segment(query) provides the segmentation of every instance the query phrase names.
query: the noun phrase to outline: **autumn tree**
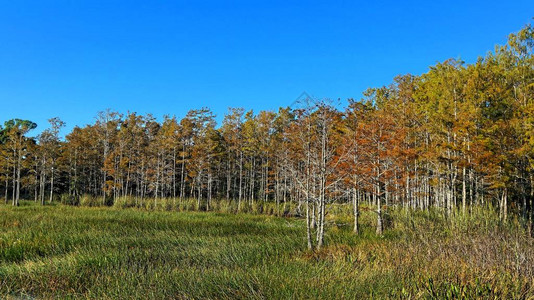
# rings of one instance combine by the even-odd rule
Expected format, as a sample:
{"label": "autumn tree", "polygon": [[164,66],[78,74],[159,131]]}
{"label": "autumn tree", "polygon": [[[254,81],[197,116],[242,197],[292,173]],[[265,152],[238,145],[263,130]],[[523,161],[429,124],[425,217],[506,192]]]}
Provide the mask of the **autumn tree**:
{"label": "autumn tree", "polygon": [[11,163],[13,171],[12,177],[13,183],[12,185],[13,189],[12,203],[15,207],[19,205],[20,194],[21,190],[21,175],[26,168],[25,161],[24,162],[26,153],[27,155],[29,139],[26,135],[29,131],[36,128],[37,124],[27,120],[13,119],[5,122],[4,126],[6,146],[12,154],[11,159]]}

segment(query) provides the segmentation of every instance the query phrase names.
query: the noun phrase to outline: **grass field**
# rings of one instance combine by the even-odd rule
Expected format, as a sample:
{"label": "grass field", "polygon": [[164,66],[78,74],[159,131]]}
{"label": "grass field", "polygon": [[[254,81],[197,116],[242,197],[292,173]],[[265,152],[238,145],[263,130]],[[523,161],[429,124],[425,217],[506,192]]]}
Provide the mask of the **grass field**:
{"label": "grass field", "polygon": [[131,209],[73,207],[60,205],[42,207],[26,202],[19,208],[0,205],[0,298],[25,299],[43,298],[156,299],[264,299],[317,298],[332,299],[401,298],[405,299],[488,298],[530,299],[534,298],[534,244],[517,223],[499,224],[494,215],[483,211],[477,214],[487,214],[480,223],[481,217],[448,219],[437,213],[417,213],[409,216],[401,210],[390,212],[393,223],[382,238],[373,235],[373,213],[365,213],[362,218],[362,232],[358,237],[350,232],[350,217],[332,208],[327,233],[327,247],[317,253],[305,250],[304,222],[300,219],[248,214],[227,214],[211,212],[172,212]]}

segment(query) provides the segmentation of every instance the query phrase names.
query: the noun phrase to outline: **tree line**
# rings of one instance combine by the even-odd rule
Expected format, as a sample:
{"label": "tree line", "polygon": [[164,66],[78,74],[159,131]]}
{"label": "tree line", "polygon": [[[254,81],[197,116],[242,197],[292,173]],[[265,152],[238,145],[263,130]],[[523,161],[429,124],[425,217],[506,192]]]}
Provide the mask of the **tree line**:
{"label": "tree line", "polygon": [[22,197],[45,203],[61,195],[75,199],[85,194],[101,197],[103,205],[110,205],[121,196],[135,198],[136,203],[172,198],[176,201],[193,198],[206,211],[215,199],[230,199],[238,204],[268,202],[279,204],[295,203],[298,213],[306,217],[308,248],[321,247],[323,243],[327,206],[334,202],[353,204],[354,232],[358,232],[359,203],[367,203],[376,209],[378,235],[383,232],[383,210],[395,205],[415,210],[440,209],[446,214],[469,214],[472,207],[483,205],[495,207],[504,221],[513,213],[523,221],[532,233],[534,192],[534,28],[528,24],[520,31],[509,36],[508,42],[469,65],[455,58],[437,64],[421,76],[405,75],[396,77],[390,85],[366,90],[361,100],[349,99],[346,107],[341,109],[330,101],[309,99],[298,108],[281,108],[277,111],[249,111],[231,107],[218,127],[213,113],[207,108],[192,110],[181,120],[167,115],[161,123],[152,116],[110,111],[100,112],[93,124],[75,128],[61,140],[59,133],[64,124],[59,118],[49,119],[50,127],[34,138],[27,135],[37,125],[31,121],[15,119],[5,122],[0,132],[0,178],[5,200],[16,206]]}

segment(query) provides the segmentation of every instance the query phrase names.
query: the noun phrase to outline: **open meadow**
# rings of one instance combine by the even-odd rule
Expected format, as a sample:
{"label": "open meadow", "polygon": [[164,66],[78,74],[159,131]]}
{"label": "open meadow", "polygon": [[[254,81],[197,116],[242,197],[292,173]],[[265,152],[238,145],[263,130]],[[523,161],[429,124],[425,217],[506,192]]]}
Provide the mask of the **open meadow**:
{"label": "open meadow", "polygon": [[344,215],[344,206],[333,206],[329,215],[325,248],[313,252],[306,249],[304,219],[239,213],[155,211],[101,207],[75,207],[63,205],[41,206],[23,201],[20,207],[0,206],[0,294],[7,299],[76,298],[120,299],[262,299],[317,298],[339,299],[392,298],[412,299],[487,298],[530,299],[534,297],[534,244],[517,223],[498,224],[498,217],[486,210],[475,211],[468,220],[458,217],[447,219],[435,211],[407,214],[400,210],[389,212],[390,223],[382,237],[374,235],[374,215],[365,210],[361,219],[361,233],[357,236],[351,232],[349,215]]}

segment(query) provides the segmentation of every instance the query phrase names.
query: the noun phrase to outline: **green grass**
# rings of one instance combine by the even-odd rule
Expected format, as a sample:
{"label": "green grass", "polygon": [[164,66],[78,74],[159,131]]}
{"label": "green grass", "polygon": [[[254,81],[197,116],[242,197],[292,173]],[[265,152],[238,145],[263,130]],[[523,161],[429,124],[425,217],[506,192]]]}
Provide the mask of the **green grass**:
{"label": "green grass", "polygon": [[315,298],[332,299],[401,298],[405,299],[482,298],[528,299],[534,297],[534,246],[531,239],[527,238],[519,225],[496,226],[495,216],[488,214],[485,222],[477,223],[478,217],[447,219],[440,214],[422,213],[408,215],[401,211],[391,211],[392,224],[383,237],[374,236],[374,215],[369,211],[362,215],[362,233],[358,237],[351,233],[350,219],[342,206],[332,208],[327,232],[326,247],[320,251],[310,252],[305,249],[304,223],[301,219],[249,214],[230,214],[210,212],[174,212],[96,207],[75,207],[59,205],[42,207],[26,202],[19,208],[0,205],[0,298],[26,299],[37,298],[160,299],[262,299]]}

